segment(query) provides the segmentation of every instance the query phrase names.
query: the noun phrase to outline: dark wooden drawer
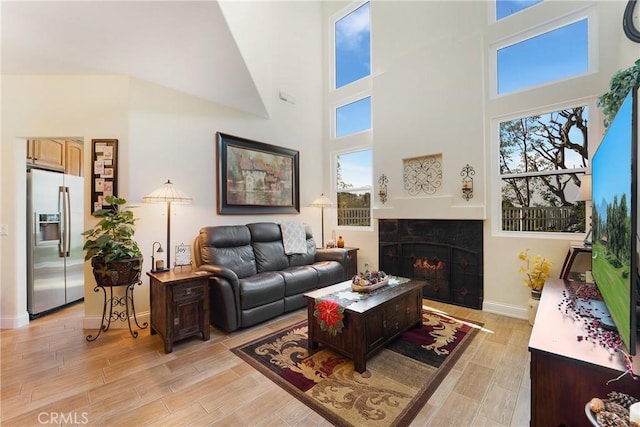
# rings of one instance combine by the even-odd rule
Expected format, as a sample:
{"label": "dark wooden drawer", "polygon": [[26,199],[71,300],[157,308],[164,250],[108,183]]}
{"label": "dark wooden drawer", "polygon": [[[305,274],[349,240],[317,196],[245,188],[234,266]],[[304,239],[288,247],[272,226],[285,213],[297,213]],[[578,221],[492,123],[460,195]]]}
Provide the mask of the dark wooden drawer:
{"label": "dark wooden drawer", "polygon": [[173,290],[174,296],[174,301],[180,301],[186,299],[198,299],[202,298],[205,292],[204,283],[199,283],[195,284],[191,283],[192,284],[187,284],[175,285]]}

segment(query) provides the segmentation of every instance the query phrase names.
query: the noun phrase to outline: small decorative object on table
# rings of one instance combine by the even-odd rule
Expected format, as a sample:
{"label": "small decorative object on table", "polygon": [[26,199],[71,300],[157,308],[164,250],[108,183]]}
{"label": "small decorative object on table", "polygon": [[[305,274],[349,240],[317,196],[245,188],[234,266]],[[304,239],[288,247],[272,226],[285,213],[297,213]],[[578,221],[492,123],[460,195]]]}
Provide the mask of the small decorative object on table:
{"label": "small decorative object on table", "polygon": [[344,248],[344,240],[342,236],[339,236],[338,240],[337,241],[337,247],[340,248]]}
{"label": "small decorative object on table", "polygon": [[352,290],[358,292],[370,292],[377,289],[381,288],[389,283],[389,277],[384,271],[378,270],[372,270],[374,271],[362,273],[353,277],[352,280]]}
{"label": "small decorative object on table", "polygon": [[585,405],[585,414],[592,425],[596,427],[631,426],[640,426],[639,422],[640,418],[636,418],[635,409],[640,404],[636,398],[624,393],[613,391],[608,394],[609,399],[602,399],[595,397]]}
{"label": "small decorative object on table", "polygon": [[530,325],[533,325],[535,318],[542,290],[545,282],[549,275],[552,264],[550,260],[540,255],[531,258],[529,252],[529,248],[519,254],[518,258],[525,263],[520,267],[519,271],[525,273],[525,277],[523,279],[523,283],[531,290],[528,307],[528,318]]}

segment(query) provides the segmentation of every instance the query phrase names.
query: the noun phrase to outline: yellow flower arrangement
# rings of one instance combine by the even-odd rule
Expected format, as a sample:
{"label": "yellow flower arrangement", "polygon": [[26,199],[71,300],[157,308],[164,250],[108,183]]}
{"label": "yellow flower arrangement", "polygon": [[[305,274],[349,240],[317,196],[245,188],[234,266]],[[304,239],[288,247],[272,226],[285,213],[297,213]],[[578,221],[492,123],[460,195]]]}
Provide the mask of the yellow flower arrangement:
{"label": "yellow flower arrangement", "polygon": [[526,250],[519,253],[518,257],[524,264],[520,267],[519,271],[525,273],[525,277],[523,279],[523,283],[532,290],[537,291],[541,291],[547,278],[549,275],[552,262],[548,259],[538,255],[532,258],[529,252],[529,247]]}

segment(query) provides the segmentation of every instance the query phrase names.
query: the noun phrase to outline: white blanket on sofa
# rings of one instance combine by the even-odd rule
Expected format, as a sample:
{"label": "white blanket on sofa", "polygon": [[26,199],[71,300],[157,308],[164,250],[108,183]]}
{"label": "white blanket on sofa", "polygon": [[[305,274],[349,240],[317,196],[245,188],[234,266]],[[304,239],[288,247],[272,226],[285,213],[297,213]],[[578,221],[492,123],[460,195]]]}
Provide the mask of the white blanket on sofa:
{"label": "white blanket on sofa", "polygon": [[292,221],[280,223],[285,254],[289,255],[294,254],[307,254],[306,239],[306,234],[305,227],[300,222]]}

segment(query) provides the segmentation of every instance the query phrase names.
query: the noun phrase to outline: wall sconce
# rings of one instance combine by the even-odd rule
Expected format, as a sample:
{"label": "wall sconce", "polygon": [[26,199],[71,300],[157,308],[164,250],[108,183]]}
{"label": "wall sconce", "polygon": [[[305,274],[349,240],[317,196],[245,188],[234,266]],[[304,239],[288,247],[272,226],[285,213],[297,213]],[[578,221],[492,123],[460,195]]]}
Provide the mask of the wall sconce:
{"label": "wall sconce", "polygon": [[474,170],[468,163],[462,170],[460,174],[463,178],[462,179],[462,197],[468,202],[473,196],[473,180],[472,176],[476,174]]}
{"label": "wall sconce", "polygon": [[[155,241],[152,246],[151,265],[152,272],[165,271],[163,260],[158,260],[156,264],[155,257],[155,252],[162,253],[164,252],[160,242],[156,241]],[[156,244],[158,245],[158,249],[156,251]]]}
{"label": "wall sconce", "polygon": [[388,179],[383,173],[379,178],[378,182],[379,188],[378,193],[380,200],[383,204],[386,203],[387,199],[387,187]]}

